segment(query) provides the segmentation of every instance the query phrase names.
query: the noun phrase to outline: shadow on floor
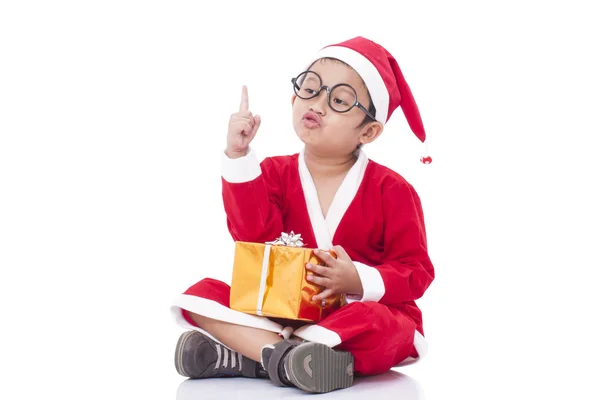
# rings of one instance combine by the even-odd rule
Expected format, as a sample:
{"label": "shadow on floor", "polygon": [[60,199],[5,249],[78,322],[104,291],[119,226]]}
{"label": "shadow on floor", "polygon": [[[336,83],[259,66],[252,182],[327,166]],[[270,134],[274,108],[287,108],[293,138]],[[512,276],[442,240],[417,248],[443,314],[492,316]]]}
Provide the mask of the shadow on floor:
{"label": "shadow on floor", "polygon": [[[192,380],[185,380],[178,386],[176,400],[196,400],[217,399],[221,400],[238,399],[248,400],[259,399],[263,400],[272,398],[283,399],[304,398],[312,395],[295,388],[283,388],[274,386],[269,380],[240,378],[218,378],[216,379]],[[371,377],[356,378],[353,387],[328,393],[318,396],[334,399],[358,399],[365,400],[365,396],[372,396],[371,400],[401,399],[406,400],[425,400],[424,393],[418,381],[402,373],[393,370],[377,376]]]}

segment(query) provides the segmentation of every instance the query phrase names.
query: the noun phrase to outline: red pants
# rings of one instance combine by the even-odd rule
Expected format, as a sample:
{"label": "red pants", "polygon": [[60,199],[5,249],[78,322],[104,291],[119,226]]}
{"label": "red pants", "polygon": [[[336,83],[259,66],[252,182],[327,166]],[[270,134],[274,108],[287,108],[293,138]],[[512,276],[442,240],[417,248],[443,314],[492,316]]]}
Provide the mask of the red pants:
{"label": "red pants", "polygon": [[[375,302],[353,302],[339,309],[317,324],[307,324],[294,331],[294,335],[309,341],[323,343],[340,350],[349,351],[355,358],[355,372],[362,375],[373,375],[382,373],[410,358],[415,358],[419,356],[413,344],[415,337],[415,323],[400,311]],[[260,327],[249,321],[267,320],[267,318],[248,315],[229,309],[230,287],[225,283],[212,279],[204,279],[187,289],[173,309],[181,315],[180,321],[195,326],[187,311],[211,318],[239,324]],[[240,322],[234,320],[239,316]],[[264,323],[274,323],[270,320]]]}

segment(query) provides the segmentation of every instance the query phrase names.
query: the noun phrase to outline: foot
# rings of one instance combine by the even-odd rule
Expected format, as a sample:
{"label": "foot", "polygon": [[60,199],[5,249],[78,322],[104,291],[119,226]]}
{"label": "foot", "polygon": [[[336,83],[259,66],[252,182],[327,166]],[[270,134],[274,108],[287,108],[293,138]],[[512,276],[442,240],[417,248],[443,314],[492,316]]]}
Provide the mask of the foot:
{"label": "foot", "polygon": [[294,386],[307,392],[314,393],[324,393],[339,389],[350,387],[353,383],[354,363],[353,357],[349,352],[337,351],[323,344],[307,342],[298,344],[288,341],[284,341],[272,346],[266,346],[262,352],[262,365],[268,372],[270,378],[275,384],[280,385]]}
{"label": "foot", "polygon": [[175,352],[175,366],[177,371],[180,375],[194,379],[202,378],[223,377],[260,377],[267,378],[268,374],[262,368],[260,364],[237,353],[197,331],[192,331],[184,332],[180,337],[177,344]]}

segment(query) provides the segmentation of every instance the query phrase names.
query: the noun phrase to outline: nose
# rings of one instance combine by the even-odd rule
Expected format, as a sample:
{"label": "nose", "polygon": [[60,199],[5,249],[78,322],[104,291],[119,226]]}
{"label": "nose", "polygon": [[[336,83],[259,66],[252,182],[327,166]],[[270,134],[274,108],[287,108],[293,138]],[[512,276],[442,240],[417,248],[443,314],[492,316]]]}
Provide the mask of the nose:
{"label": "nose", "polygon": [[322,116],[324,116],[326,113],[328,98],[327,91],[325,90],[321,90],[319,94],[314,98],[313,97],[313,102],[309,109],[310,109],[310,111],[314,112]]}

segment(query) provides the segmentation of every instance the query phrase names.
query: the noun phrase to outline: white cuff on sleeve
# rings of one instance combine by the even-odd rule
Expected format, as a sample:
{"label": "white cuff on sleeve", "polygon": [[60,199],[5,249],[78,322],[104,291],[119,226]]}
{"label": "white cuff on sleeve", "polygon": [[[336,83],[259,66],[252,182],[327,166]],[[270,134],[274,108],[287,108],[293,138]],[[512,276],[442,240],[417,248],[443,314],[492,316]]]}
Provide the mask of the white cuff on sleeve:
{"label": "white cuff on sleeve", "polygon": [[354,262],[363,287],[363,296],[361,300],[356,296],[346,296],[350,299],[355,299],[362,302],[366,302],[370,301],[377,302],[382,298],[385,293],[385,288],[383,280],[379,271],[375,268],[371,267],[359,262]]}
{"label": "white cuff on sleeve", "polygon": [[224,180],[230,183],[238,183],[249,182],[257,178],[262,173],[260,165],[254,151],[250,147],[248,154],[243,157],[235,159],[230,159],[223,150],[222,159],[222,170],[221,174]]}

